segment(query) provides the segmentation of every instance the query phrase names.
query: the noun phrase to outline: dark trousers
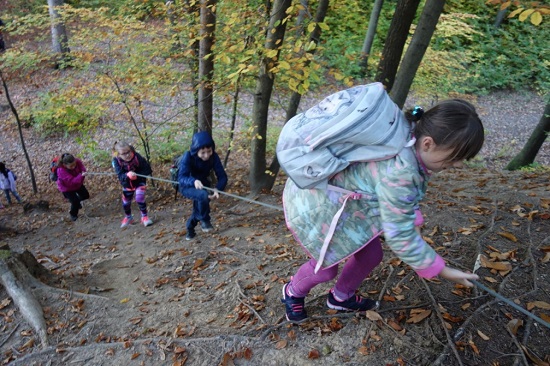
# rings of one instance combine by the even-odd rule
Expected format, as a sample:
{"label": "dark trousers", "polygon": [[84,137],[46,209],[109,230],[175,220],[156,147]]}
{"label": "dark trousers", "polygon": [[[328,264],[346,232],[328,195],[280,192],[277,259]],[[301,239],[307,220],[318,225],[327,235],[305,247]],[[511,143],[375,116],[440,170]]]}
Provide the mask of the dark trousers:
{"label": "dark trousers", "polygon": [[210,208],[209,204],[208,191],[204,189],[199,190],[195,188],[185,188],[181,189],[181,194],[185,197],[193,200],[193,210],[191,215],[189,219],[187,220],[186,227],[188,231],[193,231],[196,225],[201,221],[210,223]]}
{"label": "dark trousers", "polygon": [[68,199],[71,204],[71,207],[69,212],[71,216],[78,216],[79,209],[83,207],[79,204],[90,197],[89,193],[83,184],[78,190],[74,191],[66,192],[62,192],[63,196]]}

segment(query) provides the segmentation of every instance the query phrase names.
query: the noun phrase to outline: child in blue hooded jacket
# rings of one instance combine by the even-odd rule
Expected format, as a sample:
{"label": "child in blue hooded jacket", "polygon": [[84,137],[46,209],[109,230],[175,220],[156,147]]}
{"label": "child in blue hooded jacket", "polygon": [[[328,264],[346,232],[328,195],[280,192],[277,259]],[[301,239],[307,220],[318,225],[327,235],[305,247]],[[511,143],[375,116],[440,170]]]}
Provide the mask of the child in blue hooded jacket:
{"label": "child in blue hooded jacket", "polygon": [[[202,131],[193,134],[190,150],[185,153],[180,160],[179,165],[178,181],[181,194],[185,197],[193,200],[193,211],[186,223],[187,233],[186,240],[191,240],[196,236],[195,227],[199,222],[203,232],[208,232],[212,230],[209,201],[212,199],[218,199],[219,195],[218,191],[223,191],[228,183],[227,175],[224,169],[219,156],[215,151],[215,142],[207,131]],[[204,187],[211,188],[211,182],[209,176],[213,169],[217,179],[217,182],[214,192],[205,190]]]}

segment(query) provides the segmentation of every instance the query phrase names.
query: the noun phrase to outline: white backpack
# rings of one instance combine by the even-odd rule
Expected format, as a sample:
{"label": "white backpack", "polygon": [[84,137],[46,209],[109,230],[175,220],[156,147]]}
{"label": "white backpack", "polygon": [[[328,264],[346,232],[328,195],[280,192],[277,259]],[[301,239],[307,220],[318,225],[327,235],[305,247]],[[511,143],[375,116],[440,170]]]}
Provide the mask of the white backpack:
{"label": "white backpack", "polygon": [[410,146],[415,141],[409,141],[411,125],[406,119],[403,113],[390,98],[381,82],[357,86],[332,94],[315,106],[289,120],[282,129],[276,148],[277,157],[281,167],[297,186],[303,189],[318,188],[327,188],[327,180],[353,162],[384,160],[395,156],[406,146]]}

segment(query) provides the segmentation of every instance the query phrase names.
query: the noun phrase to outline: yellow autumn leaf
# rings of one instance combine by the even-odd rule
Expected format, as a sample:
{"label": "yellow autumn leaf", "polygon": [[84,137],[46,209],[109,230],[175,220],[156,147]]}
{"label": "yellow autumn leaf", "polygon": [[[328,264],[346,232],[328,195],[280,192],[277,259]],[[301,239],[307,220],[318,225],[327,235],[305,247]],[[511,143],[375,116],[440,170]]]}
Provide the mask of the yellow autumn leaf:
{"label": "yellow autumn leaf", "polygon": [[508,15],[508,18],[512,18],[516,16],[516,15],[520,13],[525,9],[520,7],[520,8],[517,9],[512,12]]}
{"label": "yellow autumn leaf", "polygon": [[507,2],[502,3],[500,7],[500,10],[504,10],[508,8],[511,4],[511,1],[507,1]]}
{"label": "yellow autumn leaf", "polygon": [[510,240],[514,242],[517,242],[518,240],[514,235],[508,232],[498,232],[498,236],[499,235]]}
{"label": "yellow autumn leaf", "polygon": [[277,56],[278,52],[278,50],[274,49],[276,50],[270,50],[266,52],[265,56],[271,58],[273,58]]}
{"label": "yellow autumn leaf", "polygon": [[536,10],[534,9],[528,9],[524,11],[519,15],[518,19],[523,22],[524,21]]}
{"label": "yellow autumn leaf", "polygon": [[289,63],[285,61],[280,61],[279,64],[279,68],[281,69],[285,69],[289,70],[291,68]]}
{"label": "yellow autumn leaf", "polygon": [[530,19],[531,23],[536,26],[540,25],[542,21],[542,15],[540,12],[536,11],[531,15]]}
{"label": "yellow autumn leaf", "polygon": [[125,298],[121,300],[120,301],[121,304],[126,303],[131,300],[129,299],[131,298]]}

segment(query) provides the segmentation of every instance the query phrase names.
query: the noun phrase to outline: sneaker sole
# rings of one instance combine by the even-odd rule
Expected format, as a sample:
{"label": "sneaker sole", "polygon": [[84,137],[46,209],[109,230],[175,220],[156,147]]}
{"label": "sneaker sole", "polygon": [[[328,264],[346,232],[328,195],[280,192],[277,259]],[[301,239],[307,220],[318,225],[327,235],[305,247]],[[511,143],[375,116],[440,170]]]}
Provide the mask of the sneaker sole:
{"label": "sneaker sole", "polygon": [[378,301],[376,301],[374,306],[373,307],[369,309],[363,310],[350,309],[345,307],[339,306],[332,304],[327,300],[326,305],[331,309],[341,311],[350,311],[348,312],[356,311],[360,311],[377,310],[380,306],[380,302]]}
{"label": "sneaker sole", "polygon": [[206,228],[201,228],[202,231],[206,233],[211,231],[214,229],[212,228],[208,228],[204,229]]}

